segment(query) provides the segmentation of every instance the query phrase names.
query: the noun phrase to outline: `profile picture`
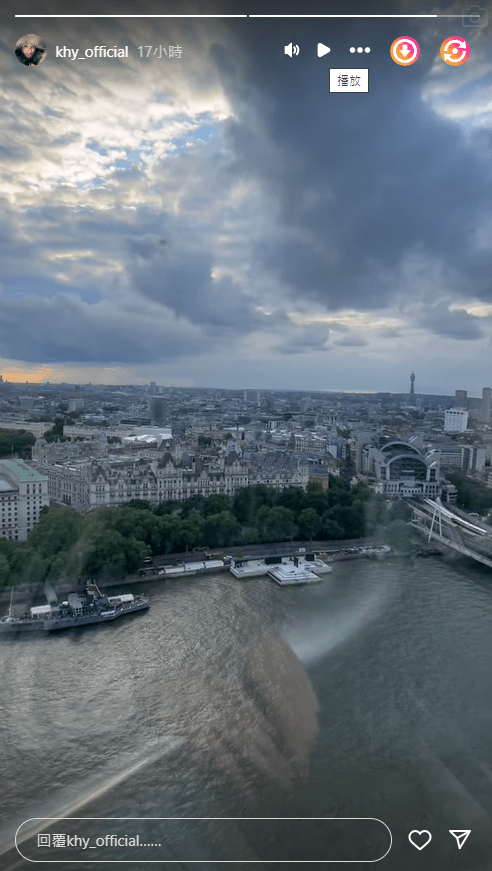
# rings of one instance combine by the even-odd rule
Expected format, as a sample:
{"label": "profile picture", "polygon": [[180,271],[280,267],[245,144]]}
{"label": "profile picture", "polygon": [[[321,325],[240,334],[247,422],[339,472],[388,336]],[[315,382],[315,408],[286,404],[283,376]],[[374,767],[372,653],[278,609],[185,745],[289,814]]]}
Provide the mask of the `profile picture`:
{"label": "profile picture", "polygon": [[28,34],[23,36],[16,42],[15,49],[15,53],[19,61],[25,65],[37,65],[45,59],[46,53],[46,43],[38,36],[34,34]]}

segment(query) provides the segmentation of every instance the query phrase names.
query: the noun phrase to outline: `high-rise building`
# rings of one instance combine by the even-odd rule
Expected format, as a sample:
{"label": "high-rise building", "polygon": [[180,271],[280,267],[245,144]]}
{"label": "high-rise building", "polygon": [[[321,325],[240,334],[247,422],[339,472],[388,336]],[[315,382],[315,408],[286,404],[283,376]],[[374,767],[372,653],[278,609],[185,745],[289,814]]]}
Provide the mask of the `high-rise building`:
{"label": "high-rise building", "polygon": [[457,407],[445,411],[444,432],[465,432],[467,428],[468,418],[468,411],[464,408],[457,408]]}
{"label": "high-rise building", "polygon": [[466,409],[468,405],[467,390],[455,390],[455,396],[454,407],[458,409]]}
{"label": "high-rise building", "polygon": [[481,421],[485,424],[490,424],[491,419],[492,392],[491,388],[483,388],[482,391],[481,414],[480,412]]}
{"label": "high-rise building", "polygon": [[307,412],[308,409],[310,404],[310,400],[309,397],[304,397],[300,400],[299,405],[299,411],[303,413]]}
{"label": "high-rise building", "polygon": [[164,425],[168,423],[168,400],[161,397],[153,397],[149,401],[149,410],[152,424],[160,426]]}
{"label": "high-rise building", "polygon": [[244,402],[248,403],[252,403],[256,405],[260,405],[260,391],[248,389],[243,390],[243,396]]}
{"label": "high-rise building", "polygon": [[84,400],[81,398],[73,398],[68,400],[68,411],[79,411],[83,410],[84,406]]}

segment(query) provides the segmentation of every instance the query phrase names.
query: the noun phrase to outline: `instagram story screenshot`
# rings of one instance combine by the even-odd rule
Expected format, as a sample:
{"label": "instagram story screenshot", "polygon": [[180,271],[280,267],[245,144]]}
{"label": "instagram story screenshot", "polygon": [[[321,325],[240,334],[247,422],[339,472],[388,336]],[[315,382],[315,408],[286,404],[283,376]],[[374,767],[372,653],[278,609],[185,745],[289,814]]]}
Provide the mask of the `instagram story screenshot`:
{"label": "instagram story screenshot", "polygon": [[491,871],[492,847],[492,0],[324,0],[100,0],[8,0],[1,13],[0,216],[0,869],[22,871],[37,864],[69,871],[96,869],[384,868],[390,871]]}

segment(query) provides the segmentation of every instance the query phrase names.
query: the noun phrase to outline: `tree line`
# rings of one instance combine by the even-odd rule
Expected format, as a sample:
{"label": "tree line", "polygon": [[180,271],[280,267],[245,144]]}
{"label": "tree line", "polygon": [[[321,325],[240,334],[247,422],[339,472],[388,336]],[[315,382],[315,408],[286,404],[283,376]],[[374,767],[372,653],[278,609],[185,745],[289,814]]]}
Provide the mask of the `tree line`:
{"label": "tree line", "polygon": [[447,475],[452,484],[457,487],[457,500],[459,507],[471,512],[475,512],[481,515],[488,515],[492,510],[492,490],[483,483],[468,477],[464,474],[460,472],[454,472]]}
{"label": "tree line", "polygon": [[121,578],[139,571],[147,556],[188,551],[202,546],[209,549],[294,540],[354,539],[393,527],[395,532],[408,517],[408,505],[396,502],[390,509],[386,500],[361,483],[351,488],[344,480],[331,475],[327,492],[315,485],[308,485],[307,491],[293,487],[280,492],[263,485],[240,489],[232,499],[224,495],[198,496],[183,502],[163,502],[153,510],[146,501],[135,501],[119,508],[97,508],[82,516],[70,507],[47,507],[42,509],[39,522],[24,544],[0,538],[0,586],[26,582],[71,581],[77,578]]}
{"label": "tree line", "polygon": [[31,457],[31,449],[36,440],[33,434],[23,429],[19,430],[0,429],[0,458],[8,458],[14,456]]}

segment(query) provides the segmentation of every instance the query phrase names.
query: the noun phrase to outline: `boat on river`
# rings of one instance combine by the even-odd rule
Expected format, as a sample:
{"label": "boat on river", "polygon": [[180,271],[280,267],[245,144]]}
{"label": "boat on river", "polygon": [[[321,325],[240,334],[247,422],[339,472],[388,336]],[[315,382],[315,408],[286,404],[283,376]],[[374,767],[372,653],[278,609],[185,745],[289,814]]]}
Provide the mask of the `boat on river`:
{"label": "boat on river", "polygon": [[149,600],[146,596],[127,593],[116,596],[107,596],[101,592],[96,583],[92,582],[87,586],[86,591],[69,593],[67,600],[59,604],[50,604],[33,606],[21,615],[14,613],[11,596],[8,614],[0,618],[0,634],[14,634],[20,632],[48,632],[99,623],[111,622],[127,614],[149,608]]}

